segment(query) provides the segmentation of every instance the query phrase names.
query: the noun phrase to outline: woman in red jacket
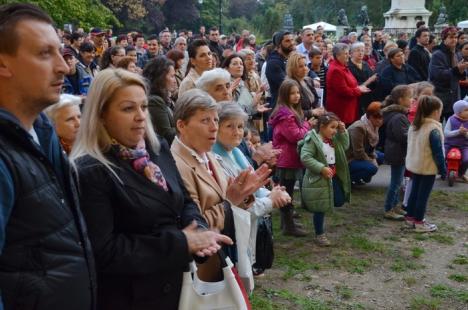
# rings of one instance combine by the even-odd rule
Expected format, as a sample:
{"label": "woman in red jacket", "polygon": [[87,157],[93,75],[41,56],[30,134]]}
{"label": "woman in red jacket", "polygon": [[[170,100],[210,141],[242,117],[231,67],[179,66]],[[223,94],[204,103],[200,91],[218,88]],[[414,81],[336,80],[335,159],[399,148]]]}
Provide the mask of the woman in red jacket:
{"label": "woman in red jacket", "polygon": [[326,87],[327,91],[326,100],[326,106],[327,110],[334,113],[348,126],[358,119],[359,101],[359,97],[363,94],[371,91],[364,85],[358,85],[357,81],[347,66],[349,59],[349,45],[342,43],[337,43],[333,48],[333,54],[334,58],[330,63],[326,79]]}

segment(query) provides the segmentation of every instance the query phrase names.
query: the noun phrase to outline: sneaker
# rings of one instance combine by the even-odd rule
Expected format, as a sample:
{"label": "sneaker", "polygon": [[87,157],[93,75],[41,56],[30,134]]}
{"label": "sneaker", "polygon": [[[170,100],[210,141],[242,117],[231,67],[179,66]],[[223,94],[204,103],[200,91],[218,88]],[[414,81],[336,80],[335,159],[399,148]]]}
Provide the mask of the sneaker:
{"label": "sneaker", "polygon": [[414,226],[415,218],[410,216],[406,216],[408,215],[404,216],[404,218],[406,226],[411,227],[409,228],[414,228]]}
{"label": "sneaker", "polygon": [[403,215],[403,216],[407,214],[408,213],[404,210],[403,206],[397,206],[393,208],[393,211],[398,214]]}
{"label": "sneaker", "polygon": [[324,233],[320,235],[317,235],[315,240],[318,245],[323,247],[327,247],[331,245],[331,243],[327,238]]}
{"label": "sneaker", "polygon": [[264,277],[265,275],[265,270],[261,268],[253,268],[253,276],[256,277]]}
{"label": "sneaker", "polygon": [[427,232],[432,232],[437,230],[437,226],[435,224],[431,224],[423,220],[424,221],[418,221],[414,222],[414,232],[424,233]]}
{"label": "sneaker", "polygon": [[384,218],[394,220],[403,220],[404,218],[404,216],[395,212],[394,209],[389,210],[384,213]]}
{"label": "sneaker", "polygon": [[361,186],[366,185],[366,182],[362,179],[360,179],[356,181],[352,181],[352,185]]}

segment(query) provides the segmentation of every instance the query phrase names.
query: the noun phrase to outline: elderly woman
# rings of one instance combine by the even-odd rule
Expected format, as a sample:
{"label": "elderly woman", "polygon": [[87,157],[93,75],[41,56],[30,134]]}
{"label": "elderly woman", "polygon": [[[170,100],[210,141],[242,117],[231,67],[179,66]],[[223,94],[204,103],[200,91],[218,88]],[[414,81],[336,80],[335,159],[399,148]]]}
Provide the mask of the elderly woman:
{"label": "elderly woman", "polygon": [[175,76],[175,72],[174,63],[170,60],[163,56],[157,56],[156,58],[152,58],[146,65],[143,71],[143,76],[147,79],[150,90],[148,110],[157,133],[166,139],[170,146],[176,134],[175,125],[173,115],[174,103],[171,98],[171,93],[174,92],[177,86]]}
{"label": "elderly woman", "polygon": [[321,115],[326,111],[319,105],[319,98],[317,93],[315,89],[313,80],[308,76],[309,72],[309,69],[307,65],[307,60],[305,55],[298,53],[292,53],[288,59],[286,70],[288,77],[298,82],[300,89],[300,102],[304,115],[305,119],[310,119]]}
{"label": "elderly woman", "polygon": [[220,247],[217,242],[232,242],[229,238],[208,230],[200,230],[196,228],[206,228],[207,224],[186,189],[165,141],[159,141],[153,130],[149,115],[145,82],[140,76],[121,69],[108,69],[99,73],[91,86],[83,119],[83,123],[71,156],[80,180],[80,205],[84,215],[96,262],[98,288],[97,297],[97,308],[102,310],[155,309],[176,309],[179,301],[183,273],[194,256],[212,256]]}
{"label": "elderly woman", "polygon": [[356,79],[348,68],[349,58],[349,48],[347,44],[341,43],[337,43],[333,48],[333,54],[334,58],[330,63],[326,78],[327,95],[326,100],[326,106],[327,110],[334,113],[348,126],[358,119],[359,101],[360,96],[371,91],[366,85],[359,85]]}
{"label": "elderly woman", "polygon": [[[224,102],[219,105],[218,115],[219,117],[219,127],[217,136],[217,140],[212,149],[214,153],[220,156],[218,160],[227,176],[235,177],[250,166],[249,162],[242,152],[238,147],[243,139],[245,123],[248,117],[239,105],[233,102]],[[255,250],[257,230],[257,219],[272,211],[272,208],[278,208],[283,206],[290,202],[291,198],[285,190],[279,186],[275,186],[271,192],[262,186],[255,194],[255,201],[251,207],[246,210],[250,213],[250,225],[246,225],[245,229],[250,231],[250,236],[245,243],[249,245],[248,250],[242,253],[238,251],[239,261],[242,255],[247,256],[247,259],[250,263],[249,267],[255,263]],[[245,282],[248,292],[252,287],[253,279]],[[240,239],[236,238],[237,242]]]}
{"label": "elderly woman", "polygon": [[66,94],[62,94],[58,103],[47,108],[45,111],[47,115],[53,123],[61,144],[64,150],[68,154],[70,154],[72,148],[76,138],[80,125],[81,112],[80,111],[81,98],[77,96]]}
{"label": "elderly woman", "polygon": [[[218,128],[218,104],[206,93],[197,89],[193,89],[186,92],[180,96],[176,104],[174,115],[178,135],[174,140],[171,148],[177,167],[192,198],[198,206],[202,214],[207,221],[210,228],[221,231],[233,237],[235,236],[231,205],[245,209],[249,208],[255,199],[252,194],[267,182],[267,177],[271,172],[265,164],[254,172],[250,169],[244,170],[234,178],[227,178],[215,157],[210,151],[216,140]],[[202,279],[214,281],[220,278],[220,268],[218,259],[214,257],[199,267],[199,275]],[[229,256],[236,261],[235,248],[227,248]]]}
{"label": "elderly woman", "polygon": [[179,86],[179,91],[178,96],[180,96],[186,91],[195,88],[195,84],[198,79],[204,71],[210,70],[212,67],[212,53],[209,48],[208,43],[204,40],[195,40],[189,45],[188,50],[189,62],[187,68],[187,75],[182,81]]}
{"label": "elderly woman", "polygon": [[208,71],[205,71],[197,81],[196,84],[196,88],[200,89],[206,92],[217,102],[226,101],[230,101],[232,98],[232,91],[230,87],[231,77],[229,73],[225,70],[220,68],[216,68]]}
{"label": "elderly woman", "polygon": [[418,82],[422,80],[421,78],[414,68],[409,65],[405,64],[405,57],[404,53],[401,49],[397,48],[389,51],[388,58],[390,62],[390,66],[388,66],[384,69],[382,73],[378,84],[379,92],[383,98],[389,95],[395,86],[400,85],[407,85]]}
{"label": "elderly woman", "polygon": [[[364,61],[365,49],[365,44],[361,42],[358,42],[351,45],[350,52],[351,56],[348,64],[348,68],[356,79],[358,83],[366,86],[371,89],[375,89],[375,83],[377,76],[370,68],[367,62]],[[361,95],[359,99],[359,115],[363,115],[366,110],[368,105],[372,102],[373,96],[372,92]]]}
{"label": "elderly woman", "polygon": [[375,150],[379,140],[379,129],[383,124],[383,119],[380,102],[372,102],[368,107],[366,113],[357,121],[348,128],[350,139],[350,147],[347,152],[349,164],[350,176],[353,184],[362,185],[370,182],[372,177],[378,172],[378,165],[383,161],[383,154]]}

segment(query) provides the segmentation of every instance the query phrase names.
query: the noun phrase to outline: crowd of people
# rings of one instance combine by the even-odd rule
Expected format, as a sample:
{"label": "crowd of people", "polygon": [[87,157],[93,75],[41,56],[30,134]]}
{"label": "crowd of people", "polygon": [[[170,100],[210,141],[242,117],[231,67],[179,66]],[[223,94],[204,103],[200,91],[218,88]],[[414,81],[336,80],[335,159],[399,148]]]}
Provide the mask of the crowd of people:
{"label": "crowd of people", "polygon": [[[194,34],[186,29],[174,34],[167,29],[149,37],[137,32],[112,36],[112,32],[94,28],[86,35],[82,29],[72,33],[57,32],[50,17],[32,4],[9,4],[0,7],[0,150],[0,309],[177,309],[182,283],[182,275],[192,260],[197,263],[199,279],[210,283],[223,279],[219,251],[223,251],[239,269],[240,285],[248,294],[254,290],[254,276],[260,276],[270,267],[255,260],[263,246],[265,231],[259,232],[260,222],[269,221],[273,209],[279,209],[282,233],[298,238],[309,234],[297,220],[293,198],[298,185],[300,205],[311,212],[317,246],[332,246],[325,232],[325,215],[351,201],[353,187],[368,184],[384,162],[392,167],[382,215],[387,219],[404,221],[409,230],[420,233],[436,231],[437,226],[425,219],[426,207],[437,175],[446,178],[445,154],[454,146],[463,152],[459,173],[461,180],[468,181],[468,101],[464,100],[468,89],[468,36],[455,27],[445,27],[438,38],[421,22],[412,39],[401,33],[394,41],[383,31],[352,33],[334,42],[320,29],[305,28],[298,34],[282,31],[274,33],[272,39],[259,46],[250,31],[225,36],[215,27]],[[400,200],[401,186],[406,190]]]}

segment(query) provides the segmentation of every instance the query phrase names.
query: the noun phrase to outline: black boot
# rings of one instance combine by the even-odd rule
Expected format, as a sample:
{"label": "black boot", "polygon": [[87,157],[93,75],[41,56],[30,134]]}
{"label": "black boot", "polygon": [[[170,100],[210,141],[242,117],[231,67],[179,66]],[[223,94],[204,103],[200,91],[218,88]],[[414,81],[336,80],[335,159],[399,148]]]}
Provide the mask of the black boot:
{"label": "black boot", "polygon": [[291,205],[287,205],[280,209],[283,226],[282,227],[283,234],[286,235],[298,237],[306,236],[307,232],[300,228],[295,222],[293,218],[293,206]]}

